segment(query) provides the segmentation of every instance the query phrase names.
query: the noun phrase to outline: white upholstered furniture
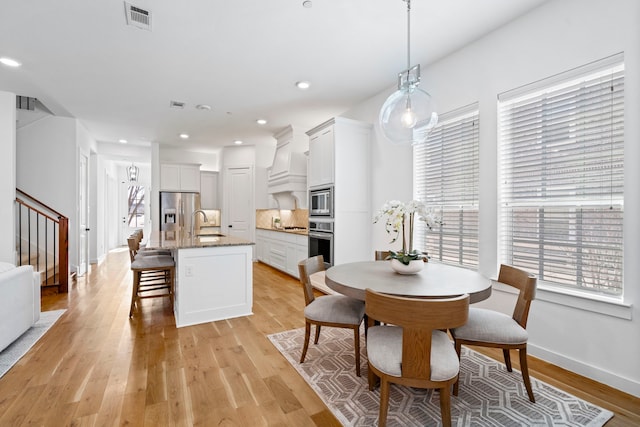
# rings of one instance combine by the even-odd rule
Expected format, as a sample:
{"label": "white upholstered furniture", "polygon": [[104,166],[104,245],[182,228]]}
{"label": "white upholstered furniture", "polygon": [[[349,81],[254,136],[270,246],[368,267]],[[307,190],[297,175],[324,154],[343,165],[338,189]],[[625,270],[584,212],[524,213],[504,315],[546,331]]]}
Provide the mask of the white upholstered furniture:
{"label": "white upholstered furniture", "polygon": [[0,299],[0,350],[4,349],[40,319],[40,296],[39,275],[33,271],[33,266],[21,266],[17,267],[12,264],[0,262]]}
{"label": "white upholstered furniture", "polygon": [[335,327],[352,329],[354,333],[354,344],[356,368],[356,375],[360,377],[360,326],[363,320],[365,308],[363,301],[341,295],[328,295],[315,298],[309,276],[325,269],[323,255],[318,255],[298,262],[300,280],[304,292],[305,302],[305,338],[300,363],[304,362],[310,341],[311,325],[316,325],[314,344],[318,344],[321,326]]}
{"label": "white upholstered furniture", "polygon": [[[463,325],[467,320],[469,308],[469,298],[467,294],[451,298],[430,299],[404,298],[376,292],[366,288],[365,298],[368,321],[367,351],[368,357],[368,377],[369,389],[373,391],[378,378],[380,382],[380,395],[379,426],[384,427],[386,423],[391,383],[417,388],[438,389],[441,409],[442,424],[446,427],[451,426],[450,387],[457,381],[459,370],[459,360],[453,345],[444,330]],[[387,323],[387,326],[375,325],[376,321]]]}
{"label": "white upholstered furniture", "polygon": [[[526,328],[530,306],[535,296],[537,285],[537,277],[523,270],[504,264],[500,267],[498,282],[508,285],[518,290],[519,294],[512,316],[490,310],[478,308],[470,308],[468,320],[465,325],[450,330],[458,356],[461,356],[461,345],[468,345],[498,348],[502,348],[506,366],[508,371],[512,371],[510,355],[510,350],[519,350],[520,366],[526,390],[530,401],[535,403],[528,371],[527,356],[527,347],[528,335]],[[459,383],[455,383],[453,393],[457,396]]]}

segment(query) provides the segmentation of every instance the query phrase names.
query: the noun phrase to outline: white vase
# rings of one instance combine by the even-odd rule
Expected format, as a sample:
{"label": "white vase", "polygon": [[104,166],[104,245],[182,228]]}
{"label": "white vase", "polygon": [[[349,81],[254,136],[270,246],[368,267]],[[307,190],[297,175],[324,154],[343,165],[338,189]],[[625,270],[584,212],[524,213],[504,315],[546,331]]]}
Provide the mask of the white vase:
{"label": "white vase", "polygon": [[422,270],[424,266],[424,262],[422,259],[410,261],[408,265],[403,264],[402,262],[396,259],[391,259],[391,267],[396,273],[408,275],[416,274]]}

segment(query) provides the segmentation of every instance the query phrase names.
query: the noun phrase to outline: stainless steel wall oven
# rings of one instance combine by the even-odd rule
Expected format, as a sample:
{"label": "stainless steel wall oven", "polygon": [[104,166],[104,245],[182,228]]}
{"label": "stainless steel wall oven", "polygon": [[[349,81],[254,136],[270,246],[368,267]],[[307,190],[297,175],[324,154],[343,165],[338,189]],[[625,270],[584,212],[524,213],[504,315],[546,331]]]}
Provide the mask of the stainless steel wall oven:
{"label": "stainless steel wall oven", "polygon": [[333,220],[326,218],[310,218],[309,223],[308,235],[309,241],[309,257],[320,255],[322,255],[327,268],[333,265],[333,256],[334,252],[333,247]]}

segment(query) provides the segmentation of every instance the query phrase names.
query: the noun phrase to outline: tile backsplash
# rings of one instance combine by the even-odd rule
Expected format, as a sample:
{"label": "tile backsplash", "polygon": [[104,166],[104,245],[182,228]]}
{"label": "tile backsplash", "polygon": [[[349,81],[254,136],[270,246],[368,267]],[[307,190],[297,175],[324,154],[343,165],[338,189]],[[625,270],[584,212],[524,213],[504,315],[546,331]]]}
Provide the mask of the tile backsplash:
{"label": "tile backsplash", "polygon": [[308,227],[308,209],[285,210],[271,209],[258,209],[256,212],[256,227],[267,229],[272,228],[273,220],[275,218],[280,218],[281,227],[289,227],[293,226],[300,227]]}

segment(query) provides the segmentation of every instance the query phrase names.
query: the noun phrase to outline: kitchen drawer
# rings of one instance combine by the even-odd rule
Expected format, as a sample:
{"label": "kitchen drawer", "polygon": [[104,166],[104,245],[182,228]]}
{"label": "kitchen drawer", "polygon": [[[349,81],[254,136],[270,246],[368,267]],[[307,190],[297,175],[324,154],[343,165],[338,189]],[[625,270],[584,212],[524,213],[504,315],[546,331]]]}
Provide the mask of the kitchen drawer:
{"label": "kitchen drawer", "polygon": [[270,255],[272,256],[277,255],[282,257],[286,257],[286,245],[282,243],[276,241],[272,241],[270,245]]}
{"label": "kitchen drawer", "polygon": [[274,267],[283,271],[286,271],[286,252],[283,254],[281,254],[272,250],[270,253],[270,264]]}

